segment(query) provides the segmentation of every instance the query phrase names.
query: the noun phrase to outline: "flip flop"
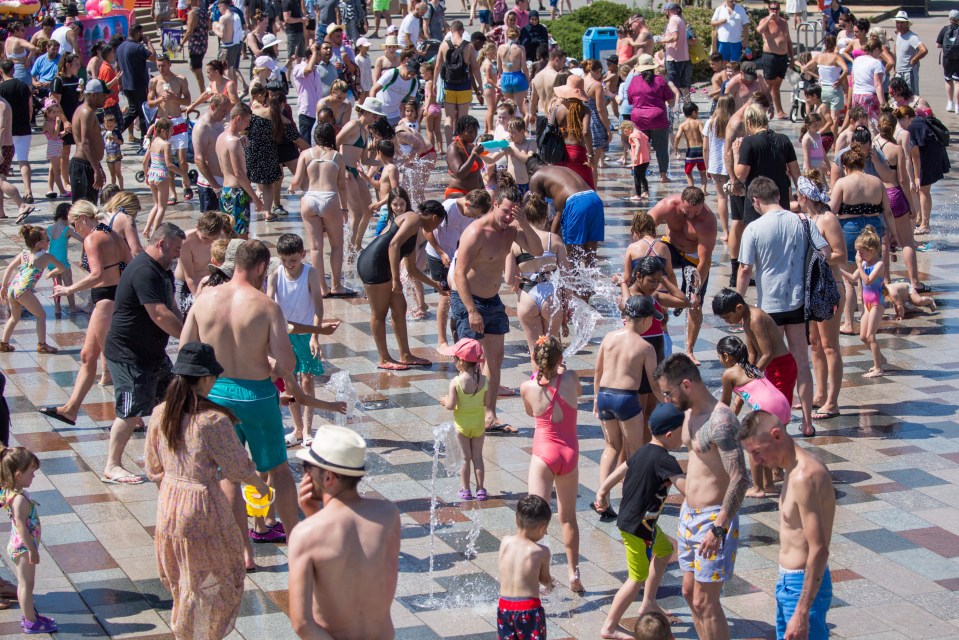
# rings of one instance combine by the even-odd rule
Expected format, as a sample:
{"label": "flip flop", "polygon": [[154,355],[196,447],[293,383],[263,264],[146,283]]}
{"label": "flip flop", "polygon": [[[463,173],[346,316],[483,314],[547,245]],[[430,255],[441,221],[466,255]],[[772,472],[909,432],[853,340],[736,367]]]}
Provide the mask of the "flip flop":
{"label": "flip flop", "polygon": [[21,224],[28,216],[36,210],[36,207],[31,206],[27,208],[24,212],[19,214],[16,220],[16,224]]}
{"label": "flip flop", "polygon": [[145,478],[133,474],[129,474],[115,478],[109,478],[105,476],[101,477],[102,482],[107,484],[122,485],[141,485],[146,482]]}
{"label": "flip flop", "polygon": [[913,287],[917,293],[924,293],[931,292],[932,288],[927,286],[925,283],[919,281],[918,286]]}
{"label": "flip flop", "polygon": [[498,397],[514,397],[518,394],[516,390],[508,387],[500,386],[498,392]]}
{"label": "flip flop", "polygon": [[613,519],[617,517],[617,513],[609,506],[603,511],[598,510],[595,505],[591,503],[590,506],[600,517],[600,519],[604,521]]}
{"label": "flip flop", "polygon": [[410,367],[401,363],[394,363],[390,362],[392,363],[387,363],[378,365],[377,368],[382,370],[393,371],[404,371],[409,370]]}
{"label": "flip flop", "polygon": [[815,427],[812,427],[812,432],[809,434],[803,433],[801,428],[800,431],[800,435],[805,438],[809,438],[816,437],[816,432],[817,434]]}
{"label": "flip flop", "polygon": [[421,358],[414,358],[413,360],[400,362],[408,367],[431,367],[433,363],[427,359]]}
{"label": "flip flop", "polygon": [[817,412],[812,414],[811,419],[817,421],[828,420],[840,416],[840,412]]}
{"label": "flip flop", "polygon": [[257,571],[257,567],[254,565],[253,567],[249,568],[245,568],[245,573],[249,574],[254,573]]}
{"label": "flip flop", "polygon": [[499,433],[516,434],[520,431],[510,424],[501,422],[485,428],[486,433]]}
{"label": "flip flop", "polygon": [[358,292],[348,289],[342,292],[331,292],[323,296],[325,298],[343,298],[345,299],[358,297]]}
{"label": "flip flop", "polygon": [[76,424],[75,420],[72,420],[57,411],[56,407],[51,406],[38,409],[38,412],[59,421],[71,426],[75,426]]}

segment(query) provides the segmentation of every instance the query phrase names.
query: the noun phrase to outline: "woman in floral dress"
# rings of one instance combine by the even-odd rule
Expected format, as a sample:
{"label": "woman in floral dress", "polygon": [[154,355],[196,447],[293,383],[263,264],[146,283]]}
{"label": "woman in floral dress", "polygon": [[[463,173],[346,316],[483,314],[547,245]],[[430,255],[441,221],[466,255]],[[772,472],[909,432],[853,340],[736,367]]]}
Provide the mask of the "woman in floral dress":
{"label": "woman in floral dress", "polygon": [[165,402],[155,409],[148,428],[145,451],[145,465],[149,478],[159,485],[155,539],[160,579],[173,596],[172,629],[176,638],[210,640],[226,636],[233,628],[240,604],[244,579],[244,544],[239,528],[235,526],[232,509],[219,484],[221,478],[253,485],[262,496],[270,490],[256,473],[254,465],[239,441],[233,427],[234,417],[226,410],[212,403],[205,397],[223,370],[209,345],[191,341],[181,348],[173,371],[176,375],[165,394]]}

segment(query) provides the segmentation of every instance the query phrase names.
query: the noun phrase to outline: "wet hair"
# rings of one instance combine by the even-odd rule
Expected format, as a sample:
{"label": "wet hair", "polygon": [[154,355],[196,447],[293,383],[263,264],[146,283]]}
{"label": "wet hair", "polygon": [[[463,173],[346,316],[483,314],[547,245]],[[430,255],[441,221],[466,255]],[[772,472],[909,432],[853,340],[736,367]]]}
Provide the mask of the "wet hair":
{"label": "wet hair", "polygon": [[279,256],[290,256],[303,253],[305,251],[303,239],[298,235],[294,233],[286,233],[280,235],[277,240],[276,251]]}
{"label": "wet hair", "polygon": [[730,288],[723,288],[714,295],[712,302],[712,310],[714,315],[719,316],[726,315],[735,311],[738,305],[746,306],[746,303],[742,295],[735,290]]}
{"label": "wet hair", "polygon": [[[749,101],[752,105],[757,105],[762,108],[764,112],[769,109],[771,105],[769,97],[764,93],[758,91],[751,94]],[[768,124],[768,118],[767,121]]]}
{"label": "wet hair", "polygon": [[914,94],[906,81],[900,77],[894,77],[889,82],[888,90],[891,94],[894,90],[904,100],[909,100],[914,97]]}
{"label": "wet hair", "polygon": [[46,231],[43,227],[25,224],[19,228],[19,234],[28,248],[32,251],[36,248],[46,235]]}
{"label": "wet hair", "polygon": [[645,277],[660,274],[665,274],[665,268],[661,260],[655,256],[646,256],[638,261],[634,270],[638,276],[635,277]]}
{"label": "wet hair", "polygon": [[336,149],[336,131],[334,126],[328,123],[320,123],[316,125],[316,129],[314,133],[314,142],[319,146],[332,149]]}
{"label": "wet hair", "polygon": [[168,132],[172,130],[172,124],[171,120],[165,117],[161,117],[155,122],[154,126],[154,130],[157,135],[161,132],[165,131]]}
{"label": "wet hair", "polygon": [[858,250],[863,249],[873,251],[878,255],[881,251],[881,239],[876,230],[872,225],[866,225],[860,235],[856,238],[854,247]]}
{"label": "wet hair", "polygon": [[[507,171],[499,167],[494,167],[495,175],[495,180],[496,190],[499,190],[507,188],[516,188],[517,185],[514,177]],[[522,193],[520,197],[522,202]]]}
{"label": "wet hair", "polygon": [[505,200],[518,204],[522,203],[523,197],[515,183],[511,185],[500,185],[493,197],[493,203],[497,205],[501,204]]}
{"label": "wet hair", "polygon": [[808,133],[811,126],[820,125],[824,122],[824,118],[817,112],[809,112],[804,119],[804,123],[800,131],[800,139]]}
{"label": "wet hair", "polygon": [[250,107],[246,103],[240,102],[233,106],[231,110],[229,115],[229,119],[232,120],[238,117],[243,117],[252,115],[252,111]]}
{"label": "wet hair", "polygon": [[376,151],[386,158],[391,159],[395,156],[395,146],[392,140],[386,139],[376,142]]}
{"label": "wet hair", "polygon": [[742,367],[748,377],[754,379],[759,379],[765,377],[762,372],[749,361],[749,357],[748,350],[745,343],[739,338],[735,336],[727,336],[720,339],[717,345],[717,353],[721,355],[726,355],[732,357],[736,364]]}
{"label": "wet hair", "polygon": [[849,109],[849,121],[854,122],[866,119],[868,118],[868,113],[864,107],[856,105]]}
{"label": "wet hair", "polygon": [[684,105],[683,110],[684,115],[688,118],[692,117],[699,112],[699,108],[693,101],[689,101]]}
{"label": "wet hair", "polygon": [[549,502],[537,495],[527,495],[518,501],[516,511],[516,527],[526,530],[546,524],[551,520],[552,514]]}
{"label": "wet hair", "polygon": [[633,216],[630,230],[631,234],[637,238],[641,238],[656,235],[656,223],[646,210],[639,210]]}
{"label": "wet hair", "polygon": [[781,426],[781,423],[777,417],[764,410],[760,409],[751,412],[743,419],[736,435],[737,440],[741,442],[754,437],[758,436],[766,431],[763,427],[763,423],[770,421],[775,425]]}
{"label": "wet hair", "polygon": [[534,360],[537,370],[537,383],[541,386],[545,386],[551,378],[555,375],[557,370],[563,359],[563,353],[562,346],[558,338],[550,335],[548,336],[540,336],[536,341],[533,352]]}
{"label": "wet hair", "polygon": [[682,202],[692,205],[699,205],[705,203],[705,193],[698,187],[687,187],[682,191],[681,198]]}
{"label": "wet hair", "polygon": [[207,62],[207,67],[223,75],[226,71],[226,63],[218,59],[214,59]]}
{"label": "wet hair", "polygon": [[669,621],[667,617],[659,611],[645,612],[637,618],[634,628],[633,634],[635,640],[674,640]]}
{"label": "wet hair", "polygon": [[730,119],[734,114],[736,110],[735,98],[731,95],[723,95],[718,98],[715,109],[712,116],[712,130],[714,135],[719,137],[725,139],[727,126]]}
{"label": "wet hair", "polygon": [[698,367],[689,356],[683,353],[672,354],[659,364],[654,373],[654,380],[666,379],[671,384],[678,384],[684,380],[688,380],[695,383],[702,383],[702,378]]}
{"label": "wet hair", "polygon": [[743,114],[743,120],[748,132],[756,132],[767,128],[769,123],[768,117],[766,109],[757,104],[750,104],[745,110]]}
{"label": "wet hair", "polygon": [[567,57],[565,51],[561,47],[557,46],[550,50],[549,55],[549,59],[564,59]]}
{"label": "wet hair", "polygon": [[780,202],[780,190],[772,179],[762,176],[755,179],[748,187],[746,196],[750,201],[755,198],[764,204],[772,204]]}
{"label": "wet hair", "polygon": [[433,216],[438,217],[441,221],[446,219],[447,213],[445,208],[442,203],[434,199],[422,201],[418,206],[417,210],[420,216]]}
{"label": "wet hair", "polygon": [[895,131],[897,124],[897,120],[894,113],[886,111],[881,113],[878,122],[878,130],[881,138],[889,142],[896,143],[895,138]]}
{"label": "wet hair", "polygon": [[[319,109],[317,113],[318,124],[324,124],[332,126],[336,119],[335,113],[333,112],[332,108],[323,106]],[[335,127],[334,129],[334,136],[335,134]],[[327,122],[328,119],[331,122]]]}
{"label": "wet hair", "polygon": [[243,242],[237,250],[235,258],[235,264],[236,268],[246,271],[251,271],[261,264],[268,264],[270,260],[270,251],[262,241],[250,239]]}
{"label": "wet hair", "polygon": [[375,136],[384,140],[392,140],[396,135],[395,128],[389,123],[385,117],[380,117],[369,126],[369,131]]}
{"label": "wet hair", "polygon": [[15,490],[16,475],[26,473],[31,469],[39,469],[40,461],[36,455],[25,447],[8,447],[0,444],[0,487],[6,490]]}
{"label": "wet hair", "polygon": [[859,143],[853,141],[849,150],[844,153],[841,158],[841,164],[847,171],[852,170],[862,171],[864,169],[867,156],[867,152],[863,150]]}
{"label": "wet hair", "polygon": [[823,41],[824,50],[828,52],[834,50],[837,45],[837,39],[835,35],[830,34],[826,35]]}
{"label": "wet hair", "polygon": [[507,126],[507,130],[512,133],[513,132],[527,132],[526,121],[521,117],[513,117],[509,122]]}
{"label": "wet hair", "polygon": [[868,127],[858,126],[854,131],[852,137],[853,143],[857,143],[865,148],[864,153],[868,156],[868,150],[872,143],[872,133]]}
{"label": "wet hair", "polygon": [[492,208],[492,199],[489,193],[486,189],[475,189],[466,194],[465,198],[469,207],[479,209],[486,213]]}
{"label": "wet hair", "polygon": [[71,203],[64,202],[59,204],[55,209],[53,215],[53,220],[55,221],[62,220],[67,221],[69,217],[69,212],[71,207]]}
{"label": "wet hair", "polygon": [[395,216],[392,207],[393,201],[397,198],[402,198],[406,204],[407,211],[412,207],[412,201],[407,191],[402,187],[395,187],[389,191],[387,201],[387,214],[389,220],[393,220]]}
{"label": "wet hair", "polygon": [[177,452],[186,446],[185,433],[188,426],[192,421],[183,418],[194,416],[202,412],[212,410],[224,415],[234,426],[238,420],[229,410],[214,403],[196,392],[196,386],[202,378],[198,376],[174,375],[164,395],[164,410],[159,417],[158,429],[170,451]]}
{"label": "wet hair", "polygon": [[229,217],[218,211],[208,211],[201,214],[197,222],[196,229],[206,236],[217,236],[232,226]]}
{"label": "wet hair", "polygon": [[523,208],[524,213],[527,220],[530,224],[537,225],[548,218],[548,206],[543,197],[538,194],[530,192],[527,198]]}
{"label": "wet hair", "polygon": [[709,56],[709,62],[712,63],[716,63],[723,62],[723,58],[721,54],[717,52],[718,53],[714,53]]}
{"label": "wet hair", "polygon": [[479,124],[477,119],[470,115],[464,115],[457,119],[454,134],[457,136],[461,135],[467,131],[475,129],[475,130],[479,130]]}

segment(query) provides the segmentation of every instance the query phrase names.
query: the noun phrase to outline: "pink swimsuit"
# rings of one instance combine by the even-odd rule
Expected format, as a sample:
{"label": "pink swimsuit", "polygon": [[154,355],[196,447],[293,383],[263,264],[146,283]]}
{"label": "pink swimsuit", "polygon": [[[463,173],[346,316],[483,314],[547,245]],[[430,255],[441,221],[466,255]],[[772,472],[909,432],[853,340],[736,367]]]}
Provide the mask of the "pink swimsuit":
{"label": "pink swimsuit", "polygon": [[788,424],[791,417],[791,410],[790,403],[779,389],[766,377],[751,380],[745,385],[733,388],[735,392],[742,398],[746,406],[754,411],[763,410],[777,417],[783,425]]}
{"label": "pink swimsuit", "polygon": [[[555,388],[545,387],[553,393],[545,413],[535,417],[535,428],[532,445],[532,453],[541,459],[556,476],[566,475],[576,469],[578,461],[577,408],[568,404],[559,393],[562,374],[557,378]],[[558,402],[563,414],[562,420],[557,423],[552,420],[554,407]]]}

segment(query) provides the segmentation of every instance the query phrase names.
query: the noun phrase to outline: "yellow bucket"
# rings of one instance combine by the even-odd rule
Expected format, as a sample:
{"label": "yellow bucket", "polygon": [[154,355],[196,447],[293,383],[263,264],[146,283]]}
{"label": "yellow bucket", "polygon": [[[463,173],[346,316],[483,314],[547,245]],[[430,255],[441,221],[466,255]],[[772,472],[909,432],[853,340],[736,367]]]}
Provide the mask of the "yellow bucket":
{"label": "yellow bucket", "polygon": [[242,492],[246,505],[247,514],[252,517],[266,516],[274,499],[274,489],[270,488],[268,495],[257,497],[258,493],[255,487],[251,485],[244,485]]}

